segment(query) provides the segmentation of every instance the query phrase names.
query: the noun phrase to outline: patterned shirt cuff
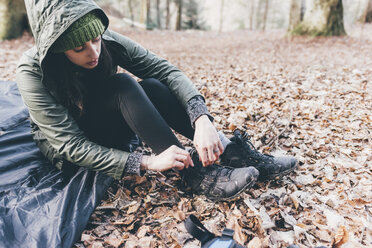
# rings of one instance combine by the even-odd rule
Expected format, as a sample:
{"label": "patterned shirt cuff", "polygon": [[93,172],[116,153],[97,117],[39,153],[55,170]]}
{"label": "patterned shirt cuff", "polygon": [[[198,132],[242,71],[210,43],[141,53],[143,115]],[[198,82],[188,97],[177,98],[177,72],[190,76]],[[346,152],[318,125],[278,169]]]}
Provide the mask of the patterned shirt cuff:
{"label": "patterned shirt cuff", "polygon": [[126,162],[124,170],[124,175],[132,174],[136,174],[142,176],[141,172],[140,171],[140,167],[142,159],[143,154],[142,153],[134,152],[130,154]]}
{"label": "patterned shirt cuff", "polygon": [[210,120],[213,121],[214,118],[212,117],[208,111],[207,107],[202,96],[198,95],[189,100],[187,103],[187,108],[186,110],[191,122],[192,127],[195,128],[195,122],[199,117],[203,115],[207,115]]}

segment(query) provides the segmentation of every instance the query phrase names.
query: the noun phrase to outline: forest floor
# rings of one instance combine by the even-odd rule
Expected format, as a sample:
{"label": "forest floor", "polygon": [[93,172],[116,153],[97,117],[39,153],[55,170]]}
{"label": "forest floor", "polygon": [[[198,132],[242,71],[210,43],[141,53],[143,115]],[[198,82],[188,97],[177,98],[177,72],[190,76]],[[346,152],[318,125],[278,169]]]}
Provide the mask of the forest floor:
{"label": "forest floor", "polygon": [[[180,68],[188,75],[205,96],[210,112],[215,118],[215,125],[229,136],[234,128],[246,130],[255,146],[262,152],[278,155],[287,154],[296,156],[300,162],[298,169],[281,180],[258,183],[234,201],[213,203],[200,196],[190,194],[175,173],[150,173],[142,177],[133,176],[114,183],[108,192],[107,197],[93,214],[88,225],[76,247],[198,247],[198,242],[190,238],[183,225],[184,218],[194,213],[211,232],[220,234],[225,226],[235,229],[235,239],[248,247],[285,247],[289,244],[296,244],[300,247],[313,247],[323,245],[327,247],[372,247],[372,37],[372,24],[351,29],[348,36],[323,38],[303,37],[289,37],[282,31],[258,32],[243,31],[218,34],[198,31],[175,32],[167,31],[144,31],[124,30],[123,33]],[[33,45],[33,40],[28,34],[19,39],[0,42],[0,80],[15,80],[15,67],[22,52]],[[190,145],[190,141],[183,140],[185,145]]]}

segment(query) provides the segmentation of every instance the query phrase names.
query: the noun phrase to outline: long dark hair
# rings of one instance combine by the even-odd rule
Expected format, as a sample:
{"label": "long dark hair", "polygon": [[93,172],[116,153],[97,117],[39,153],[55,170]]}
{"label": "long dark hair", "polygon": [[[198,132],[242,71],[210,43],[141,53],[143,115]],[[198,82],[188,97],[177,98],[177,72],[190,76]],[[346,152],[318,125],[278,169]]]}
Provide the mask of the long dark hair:
{"label": "long dark hair", "polygon": [[108,77],[115,73],[111,55],[105,44],[105,42],[102,38],[101,47],[101,51],[98,64],[94,69],[85,69],[74,64],[66,57],[64,53],[48,53],[43,62],[43,68],[44,78],[43,82],[49,91],[56,96],[58,101],[68,109],[75,118],[79,118],[83,114],[85,107],[86,99],[88,92],[86,81],[91,85],[94,85],[94,83],[107,81]]}

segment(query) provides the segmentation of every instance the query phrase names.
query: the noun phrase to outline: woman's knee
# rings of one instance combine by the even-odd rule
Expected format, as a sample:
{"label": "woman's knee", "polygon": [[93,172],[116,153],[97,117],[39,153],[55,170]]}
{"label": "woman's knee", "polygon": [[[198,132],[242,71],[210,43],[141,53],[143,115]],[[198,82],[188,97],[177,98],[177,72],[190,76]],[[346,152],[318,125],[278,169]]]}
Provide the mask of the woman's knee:
{"label": "woman's knee", "polygon": [[109,78],[110,84],[111,84],[115,86],[121,86],[119,85],[130,83],[128,84],[137,83],[136,80],[129,75],[125,73],[117,73],[113,75]]}
{"label": "woman's knee", "polygon": [[133,78],[129,75],[125,73],[118,73],[110,77],[109,82],[110,85],[113,91],[116,95],[119,94],[133,94],[133,91],[137,91],[141,89],[140,88],[138,82]]}
{"label": "woman's knee", "polygon": [[143,88],[147,95],[158,96],[165,96],[170,93],[170,92],[169,88],[158,80],[154,78],[150,78],[146,79],[143,79],[145,80],[139,82],[142,88]]}
{"label": "woman's knee", "polygon": [[141,86],[146,87],[160,87],[158,86],[163,85],[158,79],[152,78],[149,78],[145,79],[139,82]]}

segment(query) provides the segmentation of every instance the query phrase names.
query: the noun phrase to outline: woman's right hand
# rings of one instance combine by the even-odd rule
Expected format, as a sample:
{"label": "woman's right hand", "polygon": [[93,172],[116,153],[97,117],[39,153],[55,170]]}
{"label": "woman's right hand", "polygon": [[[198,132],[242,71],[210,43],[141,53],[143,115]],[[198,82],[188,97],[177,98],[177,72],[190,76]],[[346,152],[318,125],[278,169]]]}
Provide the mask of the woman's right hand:
{"label": "woman's right hand", "polygon": [[188,152],[174,145],[173,145],[158,155],[154,156],[148,156],[144,155],[142,158],[141,167],[142,170],[165,171],[173,168],[181,170],[190,166],[194,166],[193,162]]}

